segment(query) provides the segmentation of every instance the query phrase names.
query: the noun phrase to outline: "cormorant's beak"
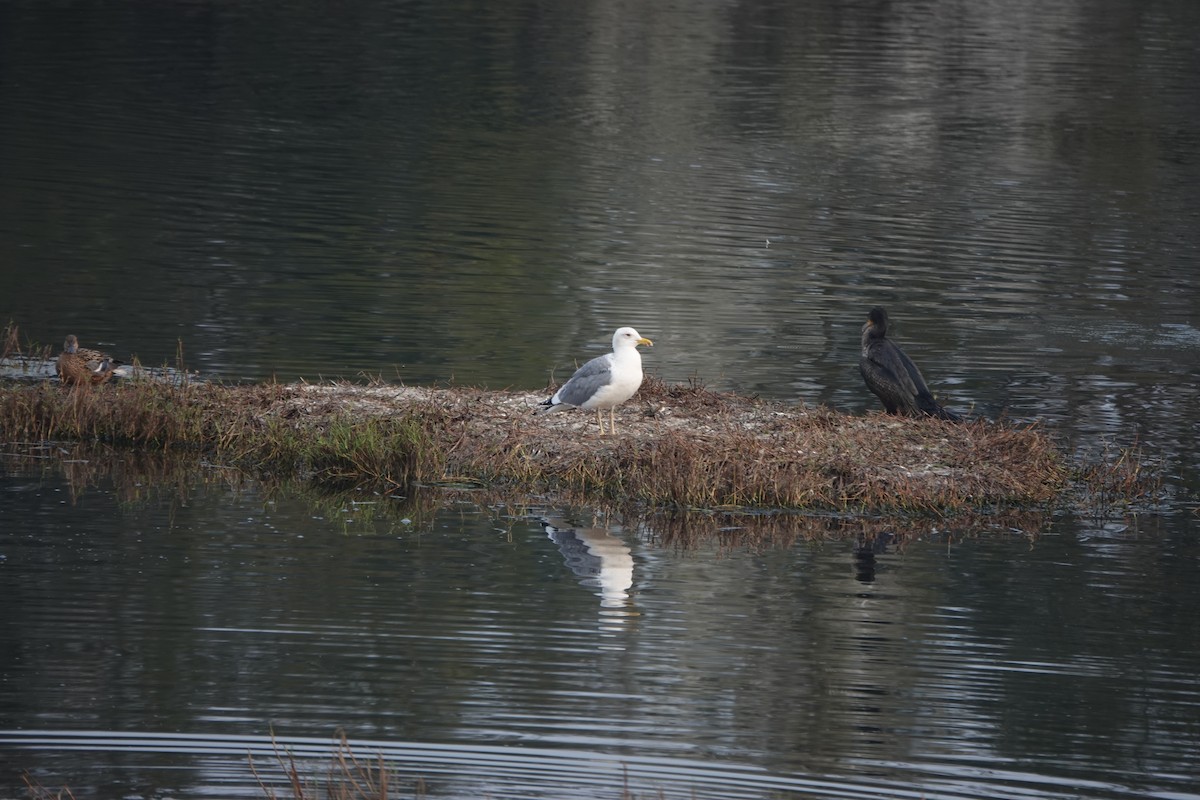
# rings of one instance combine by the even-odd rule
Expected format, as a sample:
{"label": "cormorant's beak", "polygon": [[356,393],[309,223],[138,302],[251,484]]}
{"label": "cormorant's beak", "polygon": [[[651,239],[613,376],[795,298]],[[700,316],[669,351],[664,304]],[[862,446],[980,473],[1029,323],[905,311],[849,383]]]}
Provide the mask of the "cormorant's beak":
{"label": "cormorant's beak", "polygon": [[636,342],[636,345],[646,345],[652,347],[654,343],[650,339],[643,337]]}

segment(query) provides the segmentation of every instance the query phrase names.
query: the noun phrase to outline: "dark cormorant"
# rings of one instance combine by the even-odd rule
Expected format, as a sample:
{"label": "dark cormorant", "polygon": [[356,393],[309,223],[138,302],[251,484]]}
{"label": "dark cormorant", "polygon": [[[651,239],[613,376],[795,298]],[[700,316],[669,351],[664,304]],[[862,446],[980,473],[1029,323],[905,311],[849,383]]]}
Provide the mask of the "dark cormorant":
{"label": "dark cormorant", "polygon": [[961,417],[939,405],[928,388],[918,368],[899,346],[887,337],[888,317],[884,308],[877,306],[871,310],[862,330],[862,349],[860,361],[860,371],[869,390],[880,398],[887,413],[913,416],[926,415],[949,421],[961,421]]}

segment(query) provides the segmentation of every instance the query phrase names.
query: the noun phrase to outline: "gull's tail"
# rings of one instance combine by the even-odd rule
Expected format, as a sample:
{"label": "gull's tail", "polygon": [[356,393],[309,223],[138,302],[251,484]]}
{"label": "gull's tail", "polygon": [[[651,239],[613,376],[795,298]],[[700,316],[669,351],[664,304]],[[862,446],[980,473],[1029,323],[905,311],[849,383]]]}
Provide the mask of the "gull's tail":
{"label": "gull's tail", "polygon": [[554,401],[554,397],[551,397],[540,403],[534,408],[534,414],[543,414],[555,411],[565,406],[566,404]]}

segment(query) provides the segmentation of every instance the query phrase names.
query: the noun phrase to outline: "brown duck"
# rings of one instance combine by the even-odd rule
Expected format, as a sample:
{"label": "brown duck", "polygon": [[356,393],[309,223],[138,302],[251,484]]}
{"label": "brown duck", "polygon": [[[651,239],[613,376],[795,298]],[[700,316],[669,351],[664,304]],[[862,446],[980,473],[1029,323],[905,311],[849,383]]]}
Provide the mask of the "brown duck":
{"label": "brown duck", "polygon": [[105,383],[113,376],[115,367],[121,363],[104,353],[95,350],[79,348],[78,338],[73,334],[67,336],[64,342],[63,351],[57,360],[56,371],[63,385],[93,385]]}

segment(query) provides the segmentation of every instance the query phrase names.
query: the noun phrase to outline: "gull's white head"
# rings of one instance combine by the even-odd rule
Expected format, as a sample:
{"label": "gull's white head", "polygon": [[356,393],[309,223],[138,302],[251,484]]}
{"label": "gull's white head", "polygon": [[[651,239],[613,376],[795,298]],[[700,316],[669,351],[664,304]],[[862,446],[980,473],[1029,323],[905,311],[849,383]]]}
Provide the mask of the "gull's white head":
{"label": "gull's white head", "polygon": [[642,337],[633,327],[621,327],[614,333],[612,342],[613,350],[616,351],[623,348],[635,348],[639,345],[653,346],[652,340]]}

